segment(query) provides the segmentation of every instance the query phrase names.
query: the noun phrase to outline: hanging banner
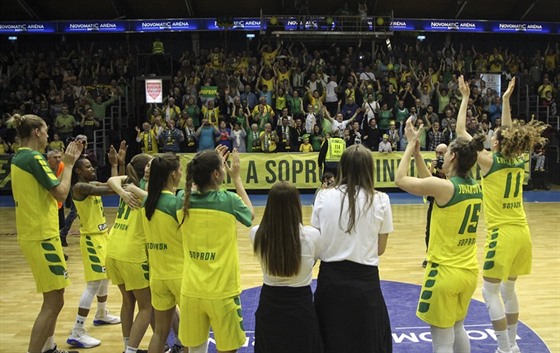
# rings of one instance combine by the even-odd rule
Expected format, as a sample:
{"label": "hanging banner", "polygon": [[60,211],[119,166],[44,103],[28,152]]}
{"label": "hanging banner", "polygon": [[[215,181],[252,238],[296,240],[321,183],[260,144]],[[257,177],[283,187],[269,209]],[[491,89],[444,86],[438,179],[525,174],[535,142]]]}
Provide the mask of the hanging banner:
{"label": "hanging banner", "polygon": [[[276,181],[287,181],[301,189],[314,189],[319,187],[321,183],[321,173],[318,166],[318,153],[240,153],[241,177],[246,189],[251,190],[268,190]],[[403,152],[381,153],[372,151],[372,157],[374,161],[374,187],[379,188],[396,188],[395,181],[396,171],[400,163]],[[195,154],[180,154],[182,169],[186,171],[186,166]],[[426,151],[421,153],[426,164],[430,164],[435,155],[434,151]],[[472,171],[472,176],[477,180],[481,180],[480,169],[475,166]],[[409,175],[418,175],[413,160],[408,167]],[[528,161],[525,165],[525,173],[524,184],[526,185],[530,176]],[[225,182],[227,189],[236,189],[228,176]],[[178,188],[185,188],[186,173],[183,174]],[[529,158],[528,154],[521,158]]]}
{"label": "hanging banner", "polygon": [[[500,95],[501,89],[501,74],[480,73],[480,80],[486,81],[485,82],[486,86],[486,88],[491,88]],[[478,85],[479,89],[481,87],[480,82]]]}
{"label": "hanging banner", "polygon": [[146,79],[145,82],[146,99],[146,103],[162,103],[163,99],[163,84],[161,79]]}

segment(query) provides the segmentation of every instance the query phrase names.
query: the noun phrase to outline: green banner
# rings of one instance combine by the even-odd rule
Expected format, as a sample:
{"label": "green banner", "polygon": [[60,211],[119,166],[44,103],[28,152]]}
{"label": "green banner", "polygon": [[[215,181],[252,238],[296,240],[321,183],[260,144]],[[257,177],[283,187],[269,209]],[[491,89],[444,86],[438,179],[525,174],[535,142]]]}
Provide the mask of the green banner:
{"label": "green banner", "polygon": [[201,86],[201,89],[199,94],[202,100],[206,101],[207,100],[215,99],[217,96],[217,86]]}

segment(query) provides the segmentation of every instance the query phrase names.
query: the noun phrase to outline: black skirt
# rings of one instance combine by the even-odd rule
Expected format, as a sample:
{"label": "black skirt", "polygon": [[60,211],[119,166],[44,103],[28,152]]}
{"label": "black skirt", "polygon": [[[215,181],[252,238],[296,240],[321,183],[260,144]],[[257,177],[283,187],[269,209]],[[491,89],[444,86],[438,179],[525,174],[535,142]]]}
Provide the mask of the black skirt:
{"label": "black skirt", "polygon": [[261,291],[259,305],[255,314],[255,342],[254,353],[323,353],[319,330],[312,300],[312,292],[310,286],[300,287],[283,287],[269,286],[264,284]]}
{"label": "black skirt", "polygon": [[381,291],[378,270],[377,266],[368,266],[348,261],[321,263],[315,295],[315,306],[325,353],[388,353],[392,352],[392,338],[389,318],[387,308]]}

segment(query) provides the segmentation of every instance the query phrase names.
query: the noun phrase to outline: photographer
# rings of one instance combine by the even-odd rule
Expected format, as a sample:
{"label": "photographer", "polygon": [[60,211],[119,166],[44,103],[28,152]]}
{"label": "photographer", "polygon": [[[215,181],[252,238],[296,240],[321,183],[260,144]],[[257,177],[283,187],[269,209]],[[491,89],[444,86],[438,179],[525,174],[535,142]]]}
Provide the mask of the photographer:
{"label": "photographer", "polygon": [[[429,165],[429,170],[432,176],[435,176],[439,178],[445,179],[446,175],[443,173],[442,168],[444,160],[444,156],[447,151],[447,145],[442,143],[436,146],[435,150],[436,158],[431,161]],[[428,248],[430,231],[430,223],[434,200],[432,196],[427,196],[428,206],[427,217],[426,230],[425,237],[426,249]],[[425,259],[422,264],[422,267],[426,268],[427,262]]]}

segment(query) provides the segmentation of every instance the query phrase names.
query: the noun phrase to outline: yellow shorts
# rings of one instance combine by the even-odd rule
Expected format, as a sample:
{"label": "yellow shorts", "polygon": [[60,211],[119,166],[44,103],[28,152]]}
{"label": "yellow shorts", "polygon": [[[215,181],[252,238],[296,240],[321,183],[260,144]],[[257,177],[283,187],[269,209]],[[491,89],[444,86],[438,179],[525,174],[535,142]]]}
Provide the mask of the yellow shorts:
{"label": "yellow shorts", "polygon": [[134,263],[110,258],[106,258],[106,268],[107,276],[114,285],[124,285],[127,292],[128,291],[143,289],[149,287],[149,267],[147,262],[141,263]]}
{"label": "yellow shorts", "polygon": [[417,316],[428,324],[443,328],[453,327],[456,321],[462,320],[466,317],[471,298],[477,286],[477,282],[478,272],[474,271],[433,264],[429,261],[424,276],[424,282],[421,292],[417,309]]}
{"label": "yellow shorts", "polygon": [[182,277],[177,279],[163,280],[150,279],[151,301],[153,306],[155,310],[164,311],[168,310],[174,307],[179,304],[180,298],[181,289],[182,281]]}
{"label": "yellow shorts", "polygon": [[180,313],[181,319],[179,327],[179,338],[184,346],[199,346],[207,340],[210,326],[212,327],[217,349],[221,351],[235,350],[241,347],[245,343],[246,339],[244,330],[240,299],[239,296],[222,299],[206,299],[189,297],[182,295],[181,300]]}
{"label": "yellow shorts", "polygon": [[507,280],[508,277],[516,277],[522,275],[530,274],[532,267],[532,243],[529,228],[526,226],[508,226],[492,229],[488,231],[485,247],[485,255],[483,269],[483,276],[503,280]]}
{"label": "yellow shorts", "polygon": [[59,236],[57,236],[49,239],[39,240],[33,240],[23,241],[18,239],[19,244],[24,256],[29,264],[36,283],[37,293],[44,293],[65,288],[71,283],[68,276],[67,268]]}
{"label": "yellow shorts", "polygon": [[80,235],[80,246],[84,269],[84,273],[85,281],[87,282],[106,279],[107,277],[105,265],[107,250],[107,240],[108,234],[106,232],[93,235]]}

